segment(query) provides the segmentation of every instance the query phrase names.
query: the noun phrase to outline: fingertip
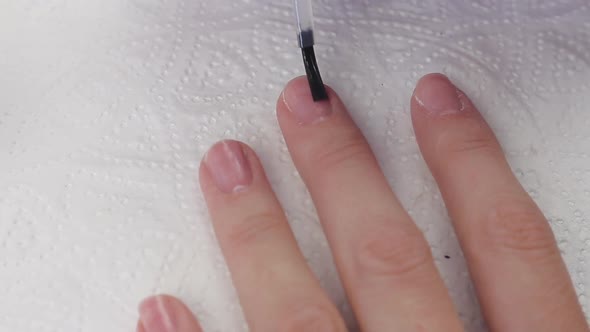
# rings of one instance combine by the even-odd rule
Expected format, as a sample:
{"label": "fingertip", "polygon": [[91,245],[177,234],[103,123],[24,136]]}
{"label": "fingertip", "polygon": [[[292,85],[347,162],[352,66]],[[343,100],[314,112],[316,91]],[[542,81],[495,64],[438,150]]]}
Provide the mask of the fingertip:
{"label": "fingertip", "polygon": [[139,305],[140,319],[137,326],[137,332],[198,332],[202,331],[195,317],[185,304],[178,299],[172,296],[164,294],[160,294],[146,298]]}
{"label": "fingertip", "polygon": [[174,302],[175,298],[169,295],[163,294],[157,294],[159,295],[154,295],[146,298],[140,302],[138,306],[138,310],[141,316],[145,316],[150,313],[158,310],[162,306]]}
{"label": "fingertip", "polygon": [[201,159],[200,165],[202,166],[205,165],[207,160],[211,153],[212,152],[220,148],[221,146],[226,145],[234,145],[239,146],[242,151],[246,154],[250,154],[252,150],[252,148],[245,143],[241,141],[232,139],[223,139],[218,141],[211,145],[208,149],[203,155]]}
{"label": "fingertip", "polygon": [[468,100],[464,95],[445,75],[436,73],[426,75],[419,80],[412,96],[411,107],[413,119],[416,120],[416,116],[427,115],[433,118],[441,118],[450,115],[460,114],[471,108]]}
{"label": "fingertip", "polygon": [[136,332],[146,332],[144,327],[141,321],[142,320],[138,321],[136,329]]}
{"label": "fingertip", "polygon": [[305,76],[300,76],[289,81],[283,90],[277,101],[277,116],[281,125],[286,124],[285,120],[292,119],[295,124],[302,125],[310,125],[322,122],[327,119],[334,113],[339,113],[339,110],[343,108],[338,96],[333,89],[326,85],[325,86],[328,99],[322,100],[314,101],[309,84]]}
{"label": "fingertip", "polygon": [[211,178],[218,189],[227,194],[235,193],[248,187],[251,183],[253,178],[251,161],[248,157],[247,151],[249,150],[245,144],[241,142],[233,140],[223,140],[214,144],[207,152],[204,156],[201,162],[200,173],[200,178],[201,182],[207,178]]}
{"label": "fingertip", "polygon": [[422,84],[428,84],[428,83],[433,81],[440,80],[450,82],[450,79],[444,74],[436,72],[432,73],[430,73],[426,74],[420,78],[417,84],[417,86],[421,85]]}
{"label": "fingertip", "polygon": [[450,85],[454,86],[450,79],[445,75],[441,73],[430,73],[421,77],[416,84],[415,88],[412,95],[413,97],[415,96],[432,85]]}
{"label": "fingertip", "polygon": [[[309,83],[306,76],[299,76],[290,80],[286,85],[278,99],[278,103],[281,103],[285,101],[284,95],[286,91],[289,94],[297,95],[298,97],[313,101],[313,97],[310,88]],[[329,85],[325,84],[324,85],[328,94],[329,99],[335,96],[337,96],[334,90]],[[321,102],[320,100],[315,102]]]}
{"label": "fingertip", "polygon": [[306,77],[307,76],[299,76],[292,79],[286,84],[284,89],[283,90],[283,94],[288,91],[289,92],[293,92],[299,95],[303,96],[307,95],[311,100],[313,98],[312,97],[308,81]]}
{"label": "fingertip", "polygon": [[[294,78],[287,82],[280,94],[277,100],[276,107],[277,113],[280,109],[289,107],[285,99],[285,92],[293,90],[298,91],[304,87],[307,81],[305,76],[299,76]],[[311,93],[310,96],[311,98]]]}
{"label": "fingertip", "polygon": [[[301,88],[304,87],[309,88],[308,81],[306,77],[307,76],[299,76],[292,79],[286,84],[285,89],[287,89],[291,87],[297,88]],[[310,95],[311,97],[311,92]]]}

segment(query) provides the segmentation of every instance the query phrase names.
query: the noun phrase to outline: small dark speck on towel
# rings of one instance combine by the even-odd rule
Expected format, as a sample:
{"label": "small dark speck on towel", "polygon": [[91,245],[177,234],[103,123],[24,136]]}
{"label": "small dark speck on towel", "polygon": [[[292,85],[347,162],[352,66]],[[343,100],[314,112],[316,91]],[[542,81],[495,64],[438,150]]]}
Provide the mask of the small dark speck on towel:
{"label": "small dark speck on towel", "polygon": [[443,256],[447,259],[448,259],[452,258],[448,255],[445,255]]}

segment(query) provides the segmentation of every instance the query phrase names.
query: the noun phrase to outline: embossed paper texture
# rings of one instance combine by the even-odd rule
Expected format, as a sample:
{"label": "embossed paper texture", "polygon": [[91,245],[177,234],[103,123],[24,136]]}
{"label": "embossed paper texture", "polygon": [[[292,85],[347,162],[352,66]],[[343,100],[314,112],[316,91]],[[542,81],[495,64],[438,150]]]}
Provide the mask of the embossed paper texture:
{"label": "embossed paper texture", "polygon": [[[301,249],[326,290],[354,326],[324,238],[309,197],[290,160],[274,116],[274,103],[286,81],[304,72],[296,40],[291,1],[249,0],[184,1],[180,0],[2,0],[0,7],[0,331],[134,331],[137,304],[145,295],[162,292],[178,295],[197,313],[206,331],[247,331],[244,320],[211,227],[198,185],[197,170],[202,155],[213,142],[226,137],[244,140],[259,152],[273,185],[285,207]],[[553,228],[585,311],[589,314],[590,180],[590,5],[587,0],[537,1],[461,1],[319,0],[315,2],[318,61],[326,82],[337,90],[368,137],[393,188],[429,240],[439,268],[469,332],[485,330],[464,261],[437,188],[418,151],[410,121],[409,98],[419,76],[434,71],[446,73],[473,99],[499,136],[519,179],[545,212]]]}

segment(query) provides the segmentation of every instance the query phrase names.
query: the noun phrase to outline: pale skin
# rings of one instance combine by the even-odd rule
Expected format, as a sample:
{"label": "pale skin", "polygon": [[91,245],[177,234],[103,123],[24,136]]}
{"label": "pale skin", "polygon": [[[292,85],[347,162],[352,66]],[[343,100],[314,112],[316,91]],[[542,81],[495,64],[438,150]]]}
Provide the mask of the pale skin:
{"label": "pale skin", "polygon": [[[411,99],[412,122],[422,154],[439,186],[466,259],[486,321],[491,331],[589,332],[588,326],[550,227],[540,210],[513,175],[500,146],[492,131],[470,100],[443,75],[430,73],[419,81]],[[290,81],[277,101],[277,116],[292,158],[311,195],[330,246],[339,274],[361,330],[365,332],[401,331],[406,332],[465,331],[436,267],[428,244],[389,186],[367,142],[335,92],[328,88],[330,100],[313,103],[305,77]],[[200,170],[200,181],[218,240],[232,276],[249,328],[254,332],[310,331],[315,332],[347,332],[342,318],[307,265],[299,249],[276,197],[253,150],[244,144],[234,141],[224,141],[214,145],[204,158]],[[160,295],[146,299],[141,306],[137,332],[201,332],[198,320],[182,302],[172,296]]]}

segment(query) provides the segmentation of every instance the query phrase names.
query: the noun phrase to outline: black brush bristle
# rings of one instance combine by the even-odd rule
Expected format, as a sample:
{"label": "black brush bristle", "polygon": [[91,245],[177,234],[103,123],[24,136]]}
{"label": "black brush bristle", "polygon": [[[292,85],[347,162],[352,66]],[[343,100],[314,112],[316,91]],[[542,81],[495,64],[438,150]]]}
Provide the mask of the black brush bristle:
{"label": "black brush bristle", "polygon": [[328,96],[320,74],[316,59],[314,50],[313,46],[311,46],[302,48],[303,60],[306,72],[307,78],[309,83],[312,96],[314,101],[318,101],[327,100]]}

